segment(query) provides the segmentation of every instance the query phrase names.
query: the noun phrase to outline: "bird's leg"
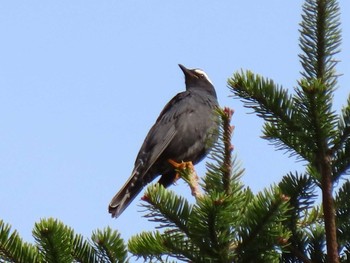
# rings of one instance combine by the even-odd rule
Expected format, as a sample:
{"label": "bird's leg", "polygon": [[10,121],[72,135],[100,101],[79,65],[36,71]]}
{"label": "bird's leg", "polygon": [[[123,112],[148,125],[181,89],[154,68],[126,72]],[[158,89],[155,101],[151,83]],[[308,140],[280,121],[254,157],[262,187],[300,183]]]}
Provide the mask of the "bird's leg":
{"label": "bird's leg", "polygon": [[168,159],[168,161],[176,170],[180,170],[176,172],[176,177],[175,175],[174,183],[182,177],[179,172],[180,171],[187,169],[194,169],[193,165],[191,161],[189,162],[181,162],[179,163],[171,159]]}
{"label": "bird's leg", "polygon": [[168,162],[177,170],[176,173],[175,181],[176,181],[180,178],[181,178],[190,186],[192,195],[196,198],[201,196],[202,195],[199,188],[199,183],[198,185],[199,178],[196,172],[195,171],[193,164],[191,161],[187,162],[183,162],[179,163],[171,159],[168,159]]}

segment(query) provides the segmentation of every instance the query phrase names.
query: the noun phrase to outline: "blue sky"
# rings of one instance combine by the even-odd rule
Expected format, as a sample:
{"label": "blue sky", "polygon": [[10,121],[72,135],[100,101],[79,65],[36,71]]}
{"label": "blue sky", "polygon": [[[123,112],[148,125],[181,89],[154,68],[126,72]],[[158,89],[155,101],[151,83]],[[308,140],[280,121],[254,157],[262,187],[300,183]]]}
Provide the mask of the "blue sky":
{"label": "blue sky", "polygon": [[[282,176],[290,171],[303,171],[302,163],[278,151],[260,138],[262,121],[242,107],[241,101],[229,97],[226,81],[237,70],[248,69],[272,79],[286,88],[294,88],[301,69],[298,60],[298,31],[302,1],[214,1],[67,1],[38,1],[1,1],[0,6],[0,120],[0,177],[2,188],[0,192],[0,218],[12,225],[26,241],[33,241],[31,234],[34,224],[42,218],[53,217],[59,219],[86,237],[90,237],[93,230],[109,226],[120,231],[124,239],[143,230],[151,230],[154,226],[141,216],[138,197],[118,220],[111,219],[107,211],[108,202],[129,177],[137,153],[145,136],[163,107],[175,94],[184,90],[184,76],[176,64],[181,63],[188,67],[204,69],[214,83],[222,106],[228,106],[234,109],[233,123],[236,127],[233,142],[238,157],[246,171],[242,181],[256,192],[280,180]],[[343,37],[342,53],[337,56],[341,61],[337,69],[342,75],[334,101],[335,109],[339,109],[345,102],[349,92],[350,50],[350,2],[344,0],[339,2],[342,9]],[[181,181],[171,189],[188,197],[189,191]],[[205,171],[203,162],[196,167],[200,175]]]}

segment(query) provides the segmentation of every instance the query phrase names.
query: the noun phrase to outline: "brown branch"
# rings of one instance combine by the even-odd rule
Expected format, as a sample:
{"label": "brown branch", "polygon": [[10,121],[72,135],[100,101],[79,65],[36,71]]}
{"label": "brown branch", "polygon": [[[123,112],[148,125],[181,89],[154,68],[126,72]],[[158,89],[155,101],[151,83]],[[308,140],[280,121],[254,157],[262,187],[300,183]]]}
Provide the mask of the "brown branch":
{"label": "brown branch", "polygon": [[327,250],[327,262],[332,263],[339,263],[339,259],[337,237],[336,233],[337,229],[336,226],[336,222],[334,202],[332,194],[333,189],[332,174],[332,170],[330,162],[330,156],[324,156],[324,160],[321,160],[320,169],[321,177],[322,199],[324,215],[324,219],[326,236]]}
{"label": "brown branch", "polygon": [[223,123],[223,136],[224,148],[223,179],[223,183],[224,189],[227,195],[231,194],[231,189],[230,185],[232,173],[232,155],[231,153],[233,149],[233,145],[231,143],[232,133],[234,128],[235,127],[230,125],[231,119],[233,114],[233,110],[227,107],[225,107],[221,116]]}

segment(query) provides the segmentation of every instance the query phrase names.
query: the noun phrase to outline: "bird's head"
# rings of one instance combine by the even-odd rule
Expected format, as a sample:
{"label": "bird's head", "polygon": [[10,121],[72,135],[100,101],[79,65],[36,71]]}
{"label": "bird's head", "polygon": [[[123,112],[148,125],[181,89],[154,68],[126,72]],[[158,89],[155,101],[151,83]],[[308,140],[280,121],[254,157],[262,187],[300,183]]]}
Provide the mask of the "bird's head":
{"label": "bird's head", "polygon": [[180,64],[179,65],[185,76],[185,80],[186,88],[187,90],[197,88],[205,90],[212,92],[212,91],[215,93],[214,87],[211,81],[208,76],[203,70],[199,69],[189,69]]}

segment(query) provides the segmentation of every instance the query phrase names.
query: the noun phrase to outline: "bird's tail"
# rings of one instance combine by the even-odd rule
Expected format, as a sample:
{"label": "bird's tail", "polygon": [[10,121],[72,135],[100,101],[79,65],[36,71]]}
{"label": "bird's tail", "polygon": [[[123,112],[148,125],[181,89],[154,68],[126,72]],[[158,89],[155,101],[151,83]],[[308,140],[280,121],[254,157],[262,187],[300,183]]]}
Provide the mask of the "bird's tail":
{"label": "bird's tail", "polygon": [[141,180],[138,180],[138,176],[135,171],[134,171],[128,180],[120,190],[112,199],[109,205],[108,211],[113,215],[111,216],[116,218],[123,212],[139,193],[142,190],[143,186]]}

